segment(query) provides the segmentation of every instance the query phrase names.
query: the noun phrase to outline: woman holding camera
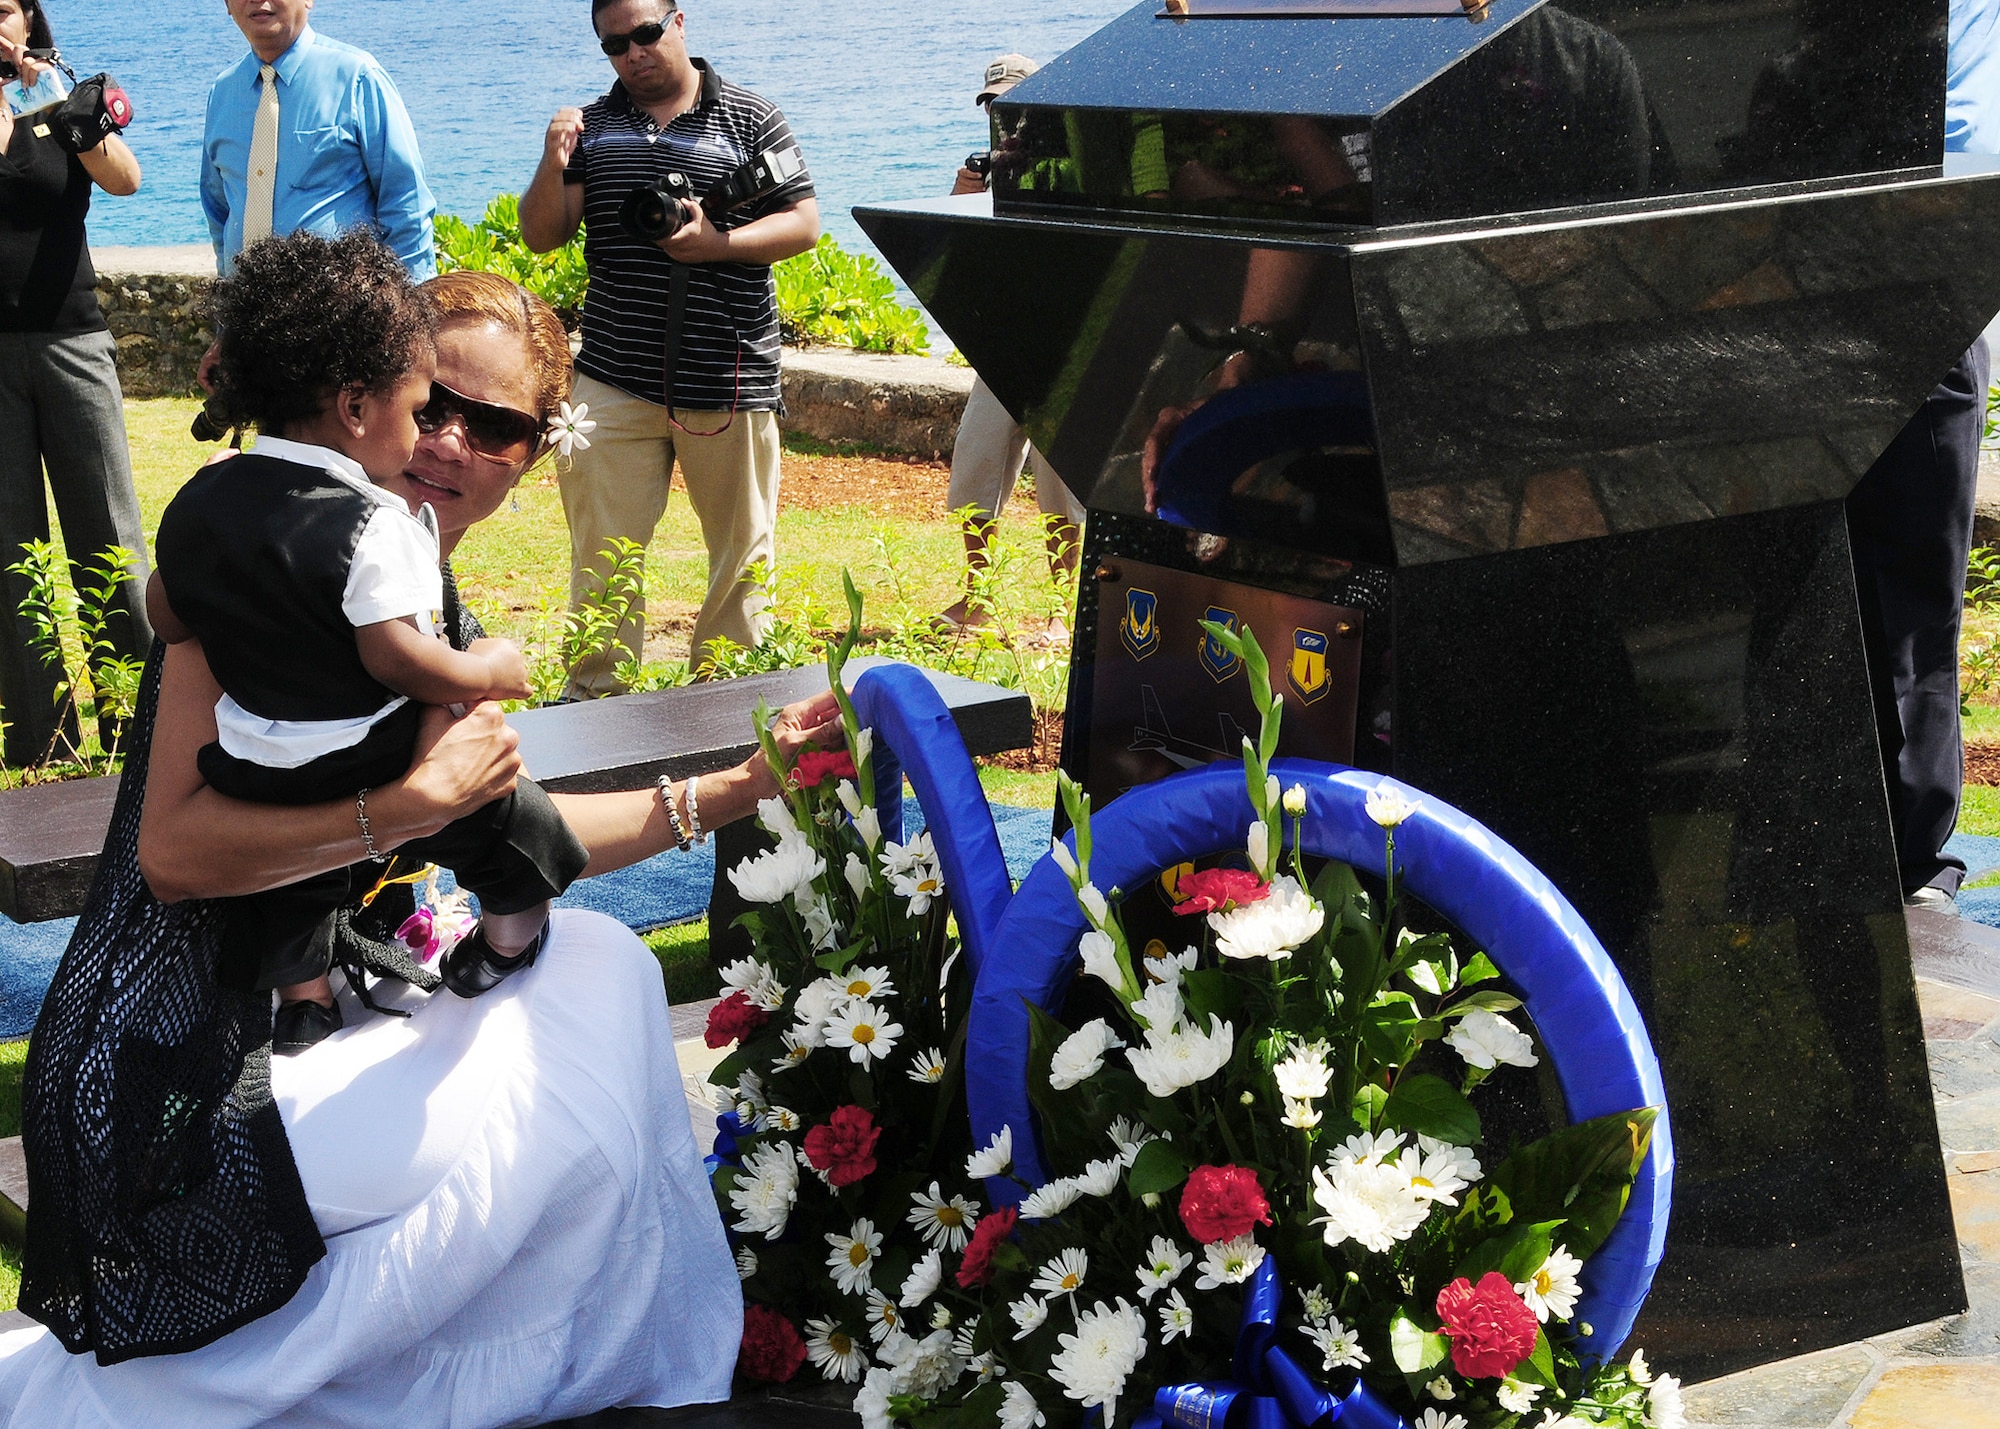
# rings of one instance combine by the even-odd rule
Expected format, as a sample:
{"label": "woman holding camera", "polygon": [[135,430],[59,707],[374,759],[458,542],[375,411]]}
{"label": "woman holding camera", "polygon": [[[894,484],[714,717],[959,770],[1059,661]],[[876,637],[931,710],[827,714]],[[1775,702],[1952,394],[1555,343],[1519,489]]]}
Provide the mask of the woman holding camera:
{"label": "woman holding camera", "polygon": [[[133,552],[135,579],[115,593],[106,630],[117,654],[141,660],[152,641],[141,598],[146,578],[144,539],[131,471],[113,341],[97,301],[85,225],[94,185],[117,197],[134,194],[140,186],[140,163],[115,133],[82,154],[62,148],[39,110],[17,115],[12,102],[0,104],[0,570],[20,560],[24,543],[51,535],[43,482],[52,490],[73,572],[88,570],[114,544]],[[1,750],[8,764],[27,764],[47,756],[61,732],[74,733],[74,719],[56,708],[57,670],[32,643],[34,632],[19,611],[31,588],[27,577],[8,571],[0,577],[0,708],[6,722]],[[45,0],[0,0],[0,76],[14,70],[5,92],[39,99],[53,67],[33,54],[54,49]]]}

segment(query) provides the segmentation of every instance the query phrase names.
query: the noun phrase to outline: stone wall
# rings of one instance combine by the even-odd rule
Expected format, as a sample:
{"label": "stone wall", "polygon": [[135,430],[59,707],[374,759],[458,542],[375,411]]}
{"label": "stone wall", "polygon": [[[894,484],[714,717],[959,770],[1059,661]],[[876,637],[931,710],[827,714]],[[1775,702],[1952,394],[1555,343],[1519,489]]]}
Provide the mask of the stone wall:
{"label": "stone wall", "polygon": [[213,339],[206,318],[206,302],[214,278],[189,274],[148,274],[100,272],[96,294],[117,345],[117,360],[123,392],[130,398],[190,395],[196,391],[195,373],[199,360]]}

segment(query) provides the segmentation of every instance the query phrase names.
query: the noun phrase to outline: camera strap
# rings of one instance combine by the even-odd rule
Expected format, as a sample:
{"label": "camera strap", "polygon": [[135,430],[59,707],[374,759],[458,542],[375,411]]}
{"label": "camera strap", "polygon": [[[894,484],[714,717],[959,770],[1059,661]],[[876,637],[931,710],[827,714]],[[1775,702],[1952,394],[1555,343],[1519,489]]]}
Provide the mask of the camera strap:
{"label": "camera strap", "polygon": [[687,264],[672,261],[669,276],[669,298],[663,362],[664,400],[671,420],[674,403],[674,393],[690,284],[691,272]]}

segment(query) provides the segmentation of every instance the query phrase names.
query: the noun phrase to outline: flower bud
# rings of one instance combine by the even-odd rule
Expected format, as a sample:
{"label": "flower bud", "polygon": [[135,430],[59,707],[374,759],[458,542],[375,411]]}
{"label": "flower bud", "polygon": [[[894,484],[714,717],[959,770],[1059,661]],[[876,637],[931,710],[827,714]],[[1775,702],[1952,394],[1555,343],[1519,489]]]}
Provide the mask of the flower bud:
{"label": "flower bud", "polygon": [[1279,780],[1273,775],[1267,775],[1265,789],[1265,797],[1264,804],[1267,809],[1274,808],[1279,805],[1281,797]]}
{"label": "flower bud", "polygon": [[1294,817],[1301,817],[1306,813],[1307,801],[1306,790],[1302,784],[1295,784],[1283,793],[1283,808],[1286,813]]}
{"label": "flower bud", "polygon": [[1079,868],[1073,856],[1062,839],[1052,839],[1051,854],[1074,888],[1079,882]]}
{"label": "flower bud", "polygon": [[1241,1104],[1247,1107],[1255,1104],[1255,1097],[1253,1092],[1246,1090],[1241,1093],[1239,1100]]}
{"label": "flower bud", "polygon": [[1159,1193],[1150,1192],[1143,1194],[1140,1198],[1142,1204],[1147,1210],[1157,1209],[1161,1201],[1161,1197]]}

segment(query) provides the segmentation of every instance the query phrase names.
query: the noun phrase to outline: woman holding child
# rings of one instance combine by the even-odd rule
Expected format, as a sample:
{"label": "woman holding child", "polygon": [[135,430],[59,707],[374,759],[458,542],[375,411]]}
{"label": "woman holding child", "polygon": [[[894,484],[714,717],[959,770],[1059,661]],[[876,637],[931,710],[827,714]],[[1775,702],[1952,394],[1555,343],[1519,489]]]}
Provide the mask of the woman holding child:
{"label": "woman holding child", "polygon": [[[329,873],[440,830],[514,793],[521,773],[514,737],[488,702],[459,718],[423,709],[407,771],[366,793],[366,829],[351,797],[294,805],[225,799],[200,774],[224,692],[198,643],[180,642],[154,654],[98,882],[34,1033],[25,1108],[33,1209],[22,1305],[51,1329],[0,1336],[0,1425],[531,1424],[624,1404],[706,1403],[726,1397],[741,1319],[736,1279],[688,1123],[656,962],[626,929],[592,914],[557,911],[541,944],[477,996],[375,991],[400,1017],[368,1014],[346,994],[348,1026],[292,1057],[270,1057],[273,995],[220,977],[233,900]],[[415,452],[379,478],[381,488],[433,509],[445,567],[443,627],[460,650],[480,638],[448,579],[450,551],[547,450],[546,422],[568,392],[568,346],[553,312],[501,278],[459,272],[425,286],[436,316],[434,385],[375,415],[415,426]],[[657,792],[547,797],[587,852],[587,874],[616,869],[675,845],[694,811],[711,828],[749,813],[776,785],[759,759]],[[343,292],[368,262],[344,244],[298,236],[273,243],[320,245],[306,270]],[[835,729],[830,697],[788,708],[778,736],[790,748]],[[402,370],[360,385],[377,397],[404,384]],[[352,382],[327,389],[323,404],[338,407]]]}

